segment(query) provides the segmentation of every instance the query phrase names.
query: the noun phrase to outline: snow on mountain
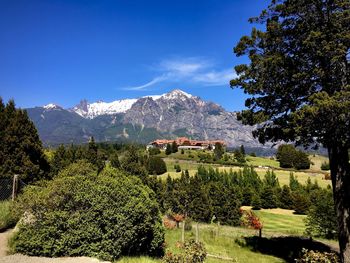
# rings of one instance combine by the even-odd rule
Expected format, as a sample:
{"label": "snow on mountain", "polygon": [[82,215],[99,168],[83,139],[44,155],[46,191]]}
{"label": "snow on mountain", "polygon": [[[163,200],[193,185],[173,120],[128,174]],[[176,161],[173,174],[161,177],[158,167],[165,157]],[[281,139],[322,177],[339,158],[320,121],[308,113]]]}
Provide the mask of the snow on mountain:
{"label": "snow on mountain", "polygon": [[61,109],[62,108],[58,105],[51,103],[48,104],[43,106],[44,109],[49,110],[57,109]]}
{"label": "snow on mountain", "polygon": [[[83,101],[72,109],[74,111],[81,116],[85,118],[89,118],[91,119],[101,115],[109,115],[119,113],[123,113],[130,109],[133,104],[138,100],[136,99],[124,99],[122,100],[118,100],[111,102],[105,102],[101,101],[92,103],[90,104],[85,101]],[[87,104],[81,104],[85,102]]]}
{"label": "snow on mountain", "polygon": [[179,99],[184,100],[186,98],[193,98],[193,96],[192,95],[185,92],[181,90],[177,89],[174,90],[168,93],[161,95],[160,98],[171,100],[172,99]]}
{"label": "snow on mountain", "polygon": [[[131,108],[133,104],[140,99],[124,99],[122,100],[118,100],[111,102],[105,102],[101,101],[92,103],[89,103],[85,100],[83,100],[71,110],[75,112],[81,116],[85,118],[93,119],[94,118],[101,115],[110,115],[118,113],[124,113]],[[190,94],[178,89],[177,89],[168,93],[160,95],[152,95],[141,97],[144,98],[151,98],[155,101],[160,99],[169,100],[176,100],[178,99],[183,101],[187,99],[196,98]]]}

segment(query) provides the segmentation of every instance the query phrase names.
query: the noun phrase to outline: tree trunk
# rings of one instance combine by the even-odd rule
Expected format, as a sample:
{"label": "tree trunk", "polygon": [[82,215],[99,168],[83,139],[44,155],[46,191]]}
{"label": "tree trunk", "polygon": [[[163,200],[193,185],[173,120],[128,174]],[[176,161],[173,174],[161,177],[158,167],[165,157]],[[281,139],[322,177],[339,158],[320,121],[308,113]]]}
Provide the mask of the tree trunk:
{"label": "tree trunk", "polygon": [[334,200],[337,215],[338,227],[339,234],[338,237],[339,241],[341,262],[350,263],[350,170],[348,148],[343,146],[333,145],[328,148],[329,157],[333,190]]}

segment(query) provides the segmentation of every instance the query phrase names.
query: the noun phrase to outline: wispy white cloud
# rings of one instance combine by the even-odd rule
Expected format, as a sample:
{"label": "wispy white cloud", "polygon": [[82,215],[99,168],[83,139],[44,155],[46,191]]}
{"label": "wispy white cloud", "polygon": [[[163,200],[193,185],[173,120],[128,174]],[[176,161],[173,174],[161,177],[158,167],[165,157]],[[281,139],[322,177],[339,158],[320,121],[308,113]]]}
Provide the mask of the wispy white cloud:
{"label": "wispy white cloud", "polygon": [[167,78],[164,74],[164,76],[155,77],[155,78],[148,82],[142,85],[139,86],[125,87],[121,89],[126,90],[132,90],[136,91],[141,90],[146,90],[144,89],[155,84],[163,81],[167,79]]}
{"label": "wispy white cloud", "polygon": [[154,68],[158,73],[159,71],[159,76],[154,77],[152,80],[144,84],[137,86],[127,87],[123,89],[128,90],[136,90],[140,91],[158,83],[167,81],[170,82],[186,82],[191,83],[200,84],[204,86],[219,86],[228,84],[231,79],[235,77],[233,70],[233,68],[227,69],[223,69],[217,70],[211,62],[207,60],[198,58],[183,58],[181,59],[164,60],[160,63]]}
{"label": "wispy white cloud", "polygon": [[216,86],[225,85],[229,83],[231,79],[233,79],[235,76],[233,69],[226,69],[219,71],[215,71],[205,72],[201,74],[198,74],[193,78],[194,82],[202,83],[203,85],[208,86]]}

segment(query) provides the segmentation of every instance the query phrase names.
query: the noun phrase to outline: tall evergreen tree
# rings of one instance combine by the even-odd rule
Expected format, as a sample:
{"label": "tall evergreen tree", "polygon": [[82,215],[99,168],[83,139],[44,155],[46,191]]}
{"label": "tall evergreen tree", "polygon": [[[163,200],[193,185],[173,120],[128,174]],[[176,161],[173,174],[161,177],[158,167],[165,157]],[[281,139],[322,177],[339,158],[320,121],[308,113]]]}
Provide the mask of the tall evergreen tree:
{"label": "tall evergreen tree", "polygon": [[109,160],[110,158],[110,163],[112,167],[116,168],[120,168],[120,163],[119,158],[117,152],[113,152],[110,157]]}
{"label": "tall evergreen tree", "polygon": [[173,140],[171,147],[172,153],[174,153],[178,152],[178,146],[176,142],[174,141]]}
{"label": "tall evergreen tree", "polygon": [[166,155],[170,155],[172,152],[172,148],[170,144],[167,144],[166,146],[165,153]]}
{"label": "tall evergreen tree", "polygon": [[47,178],[50,167],[43,153],[43,148],[36,129],[34,125],[28,116],[26,110],[16,109],[14,101],[10,100],[5,107],[1,99],[0,102],[0,124],[1,128],[0,151],[0,177],[12,177],[15,173],[19,175],[21,179],[27,182],[32,182],[39,179]]}
{"label": "tall evergreen tree", "polygon": [[225,151],[225,150],[222,144],[218,143],[215,143],[214,154],[215,160],[220,160],[222,157]]}
{"label": "tall evergreen tree", "polygon": [[267,10],[263,11],[259,17],[249,20],[258,22],[266,26],[264,31],[253,28],[251,35],[242,37],[234,50],[237,56],[249,55],[250,63],[236,66],[237,78],[231,81],[231,86],[241,88],[252,96],[246,102],[247,110],[242,112],[239,117],[246,124],[254,124],[265,122],[253,133],[261,142],[282,140],[291,141],[307,146],[315,144],[321,144],[328,149],[335,205],[337,212],[341,261],[350,263],[350,201],[350,169],[348,148],[350,148],[350,89],[350,64],[349,60],[350,40],[350,0],[344,0],[272,0]]}

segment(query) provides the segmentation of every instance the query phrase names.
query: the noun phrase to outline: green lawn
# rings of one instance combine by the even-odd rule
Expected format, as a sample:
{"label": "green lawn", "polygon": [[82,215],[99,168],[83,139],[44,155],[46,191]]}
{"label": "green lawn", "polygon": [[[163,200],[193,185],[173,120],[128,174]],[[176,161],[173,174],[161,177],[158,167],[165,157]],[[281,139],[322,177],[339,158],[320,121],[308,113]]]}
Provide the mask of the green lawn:
{"label": "green lawn", "polygon": [[304,221],[306,217],[305,215],[297,215],[272,213],[267,210],[254,211],[254,213],[260,218],[263,223],[263,231],[267,231],[269,233],[274,232],[291,235],[303,235],[305,228],[305,223]]}
{"label": "green lawn", "polygon": [[[240,228],[224,227],[220,227],[219,234],[218,236],[216,235],[217,227],[205,224],[199,224],[199,240],[204,243],[208,254],[224,257],[228,257],[233,258],[236,262],[249,263],[254,263],[258,262],[265,263],[284,262],[282,259],[275,257],[251,251],[249,248],[244,248],[234,242],[236,237],[241,237],[241,233],[250,234],[254,234],[254,232]],[[181,229],[175,229],[171,230],[166,230],[166,237],[167,251],[170,251],[174,253],[179,253],[180,249],[176,247],[176,243],[181,240]],[[125,257],[116,262],[121,263],[134,263],[138,262],[145,263],[161,262],[161,259],[154,259],[146,257],[134,257],[136,258],[129,257]],[[195,238],[195,231],[193,226],[192,231],[185,232],[185,240]],[[218,259],[207,257],[206,262],[208,263],[229,262]],[[241,230],[236,232],[235,229]],[[232,231],[227,231],[228,228]]]}
{"label": "green lawn", "polygon": [[[255,252],[248,248],[240,245],[235,240],[240,240],[244,237],[248,237],[257,235],[257,231],[241,227],[222,226],[207,224],[198,224],[199,232],[199,240],[204,242],[208,254],[224,257],[232,258],[238,262],[250,263],[263,262],[286,262],[276,257]],[[262,221],[264,226],[263,231],[263,236],[266,237],[292,235],[302,236],[305,230],[304,215],[295,215],[292,210],[278,209],[264,209],[259,211],[253,211],[259,216]],[[166,230],[166,238],[167,250],[177,254],[180,250],[176,247],[176,243],[181,240],[181,229],[175,229],[173,230]],[[139,262],[143,263],[156,262],[161,262],[161,260],[144,257],[138,258],[133,258],[125,257],[117,262],[124,263],[133,263]],[[195,238],[195,222],[191,231],[185,232],[185,239]],[[225,262],[230,262],[208,257],[206,262],[210,263]],[[243,209],[250,209],[248,206]]]}
{"label": "green lawn", "polygon": [[253,157],[248,155],[246,158],[247,163],[248,165],[257,166],[265,166],[270,167],[279,168],[279,162],[274,159],[267,158],[263,157]]}

